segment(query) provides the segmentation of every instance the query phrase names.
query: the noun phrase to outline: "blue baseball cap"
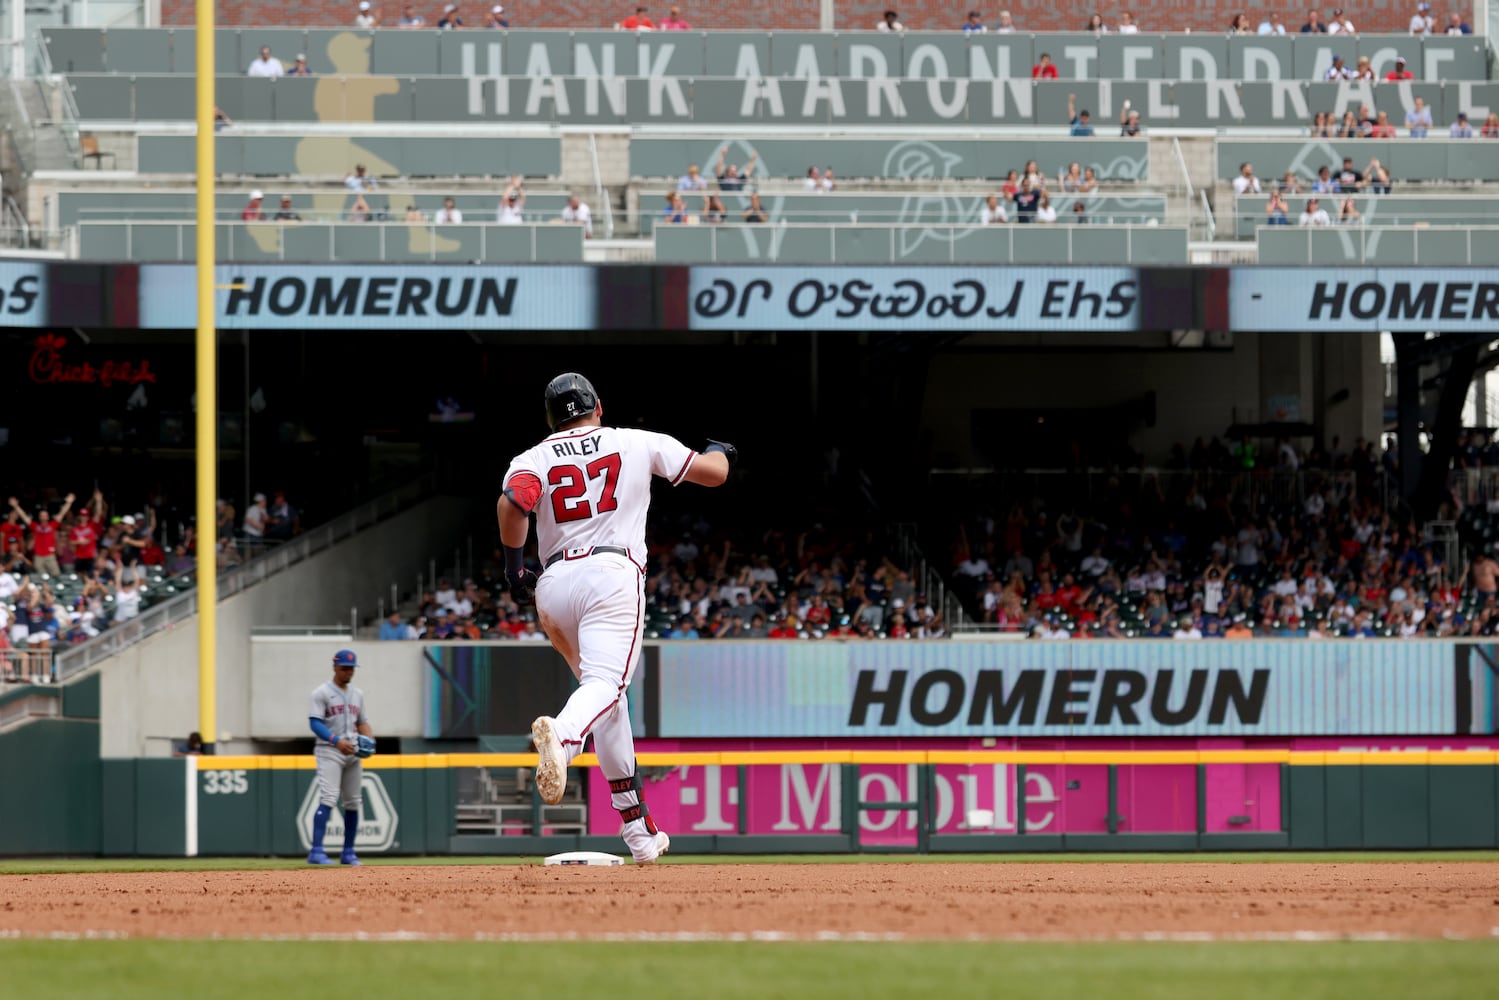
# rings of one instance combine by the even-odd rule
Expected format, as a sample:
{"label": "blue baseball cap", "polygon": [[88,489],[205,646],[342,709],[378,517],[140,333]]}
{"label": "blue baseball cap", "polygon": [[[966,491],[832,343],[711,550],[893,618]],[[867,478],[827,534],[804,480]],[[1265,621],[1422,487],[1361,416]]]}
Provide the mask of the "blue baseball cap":
{"label": "blue baseball cap", "polygon": [[353,651],[345,649],[337,651],[332,658],[332,662],[335,667],[343,666],[354,667],[358,666],[356,655]]}

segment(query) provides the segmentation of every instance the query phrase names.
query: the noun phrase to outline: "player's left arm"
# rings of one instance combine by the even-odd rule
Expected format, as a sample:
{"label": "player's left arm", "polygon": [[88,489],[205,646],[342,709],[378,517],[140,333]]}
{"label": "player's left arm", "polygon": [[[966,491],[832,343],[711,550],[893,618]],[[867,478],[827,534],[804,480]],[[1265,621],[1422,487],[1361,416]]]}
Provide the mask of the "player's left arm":
{"label": "player's left arm", "polygon": [[651,456],[653,474],[667,479],[674,486],[687,482],[712,487],[721,485],[727,480],[729,469],[737,458],[737,448],[725,442],[709,439],[707,447],[701,452],[694,451],[670,436],[651,432],[636,432],[645,434]]}
{"label": "player's left arm", "polygon": [[730,465],[730,458],[726,451],[714,450],[714,444],[722,444],[714,441],[705,452],[697,453],[683,477],[683,481],[709,487],[721,486],[727,481]]}

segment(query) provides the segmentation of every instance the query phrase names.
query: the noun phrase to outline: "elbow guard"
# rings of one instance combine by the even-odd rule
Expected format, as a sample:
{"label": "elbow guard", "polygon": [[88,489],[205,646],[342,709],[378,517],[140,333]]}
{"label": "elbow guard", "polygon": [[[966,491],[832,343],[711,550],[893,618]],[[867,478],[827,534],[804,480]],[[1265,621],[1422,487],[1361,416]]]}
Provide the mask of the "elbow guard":
{"label": "elbow guard", "polygon": [[503,495],[520,510],[528,514],[535,508],[541,497],[542,488],[540,478],[531,473],[522,473],[512,477],[503,490]]}

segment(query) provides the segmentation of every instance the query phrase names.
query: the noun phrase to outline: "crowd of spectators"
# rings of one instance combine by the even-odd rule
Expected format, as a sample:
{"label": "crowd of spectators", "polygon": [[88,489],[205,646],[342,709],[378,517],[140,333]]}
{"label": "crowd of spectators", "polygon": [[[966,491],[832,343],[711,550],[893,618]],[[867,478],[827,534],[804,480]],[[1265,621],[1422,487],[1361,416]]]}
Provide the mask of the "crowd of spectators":
{"label": "crowd of spectators", "polygon": [[[1290,199],[1304,196],[1303,208],[1296,222],[1301,226],[1355,225],[1362,217],[1353,197],[1360,194],[1389,194],[1394,186],[1390,174],[1377,158],[1372,158],[1364,170],[1359,170],[1351,157],[1344,157],[1342,166],[1335,171],[1326,165],[1319,168],[1317,176],[1309,181],[1289,171],[1279,180],[1263,186],[1249,162],[1241,164],[1240,173],[1232,183],[1235,195],[1259,195],[1268,188],[1270,196],[1264,210],[1266,225],[1290,225],[1294,212]],[[1321,195],[1332,195],[1336,215],[1329,214]]]}
{"label": "crowd of spectators", "polygon": [[[650,639],[874,639],[941,638],[947,633],[942,611],[919,590],[910,571],[888,558],[889,548],[868,539],[854,541],[827,531],[820,525],[794,535],[771,530],[747,546],[724,539],[695,518],[682,531],[648,539],[645,634]],[[409,611],[393,610],[379,626],[379,639],[489,639],[546,640],[533,607],[517,606],[502,589],[502,558],[497,554],[476,579],[440,580],[434,590],[422,594]]]}
{"label": "crowd of spectators", "polygon": [[5,517],[0,526],[0,657],[6,681],[50,679],[51,652],[58,648],[75,645],[138,616],[144,603],[160,593],[176,593],[172,575],[192,572],[191,531],[175,545],[165,538],[154,505],[137,512],[110,517],[103,492],[96,490],[85,501],[71,493],[23,505],[16,497],[8,497]]}
{"label": "crowd of spectators", "polygon": [[[1232,14],[1226,30],[1228,35],[1275,35],[1320,33],[1356,35],[1357,29],[1349,15],[1342,8],[1329,8],[1325,17],[1321,10],[1310,8],[1301,27],[1287,29],[1278,11],[1268,11],[1254,25],[1246,13]],[[640,32],[690,30],[694,27],[684,18],[680,7],[673,4],[659,20],[653,19],[648,6],[641,3],[613,24],[616,30]],[[1409,22],[1410,35],[1471,35],[1472,29],[1459,12],[1452,10],[1441,24],[1430,14],[1430,4],[1421,2]],[[1008,34],[1023,30],[1009,10],[1000,10],[991,18],[985,11],[973,8],[956,28],[965,34],[995,33]],[[1134,34],[1142,30],[1132,11],[1122,10],[1113,24],[1099,11],[1084,15],[1076,30],[1098,36],[1111,33]],[[357,0],[352,22],[357,29],[370,30],[383,27],[381,10],[369,0]],[[885,9],[867,28],[876,32],[901,33],[908,29],[897,9]],[[466,28],[459,3],[446,3],[431,23],[441,30]],[[429,20],[408,2],[394,25],[401,30],[427,28]],[[491,6],[482,26],[491,30],[511,27],[504,6],[496,4]],[[934,30],[936,25],[915,25],[923,30]],[[1174,30],[1169,26],[1150,30]]]}
{"label": "crowd of spectators", "polygon": [[[1400,133],[1386,111],[1372,109],[1366,104],[1361,104],[1358,111],[1346,110],[1340,115],[1332,111],[1315,112],[1308,132],[1311,137],[1328,139],[1399,138]],[[1499,138],[1499,114],[1489,113],[1480,127],[1475,130],[1466,113],[1460,111],[1446,129],[1446,137],[1454,139]],[[1410,108],[1400,112],[1408,138],[1427,139],[1436,126],[1430,109],[1421,96],[1415,96]],[[1363,73],[1367,69],[1368,57],[1360,57],[1358,73]],[[1403,60],[1397,60],[1397,70],[1409,78]],[[1341,68],[1341,59],[1336,59],[1329,75]]]}
{"label": "crowd of spectators", "polygon": [[[1299,449],[1283,438],[1264,452],[1252,441],[1177,446],[1167,470],[1113,476],[1087,503],[1035,494],[1009,502],[1001,514],[972,517],[959,528],[952,557],[954,587],[982,623],[1044,639],[1287,637],[1425,637],[1499,633],[1499,566],[1485,548],[1475,548],[1466,567],[1420,532],[1408,511],[1383,501],[1379,483],[1399,472],[1392,444],[1359,441],[1353,449]],[[1482,435],[1465,441],[1459,459],[1480,467],[1487,456],[1499,463],[1499,448]]]}
{"label": "crowd of spectators", "polygon": [[[87,498],[46,489],[24,503],[16,496],[9,497],[0,524],[0,663],[5,681],[48,680],[53,652],[76,645],[136,619],[146,607],[190,587],[196,566],[196,533],[191,523],[176,524],[162,517],[163,504],[155,501],[124,514],[112,514],[103,490],[95,489]],[[220,567],[231,566],[301,531],[300,514],[278,490],[271,500],[257,492],[241,519],[230,502],[217,501],[217,550]]]}

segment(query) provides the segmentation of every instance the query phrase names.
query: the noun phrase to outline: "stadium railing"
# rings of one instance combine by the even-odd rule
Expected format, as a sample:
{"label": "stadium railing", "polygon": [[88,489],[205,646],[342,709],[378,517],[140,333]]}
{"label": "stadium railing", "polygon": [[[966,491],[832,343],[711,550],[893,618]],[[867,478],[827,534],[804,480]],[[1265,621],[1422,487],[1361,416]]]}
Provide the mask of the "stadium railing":
{"label": "stadium railing", "polygon": [[[1499,194],[1421,195],[1386,194],[1382,195],[1354,193],[1352,197],[1359,216],[1356,226],[1454,226],[1499,225]],[[1257,230],[1266,224],[1265,208],[1269,200],[1268,195],[1247,195],[1234,198],[1234,234],[1238,239],[1253,239]],[[1290,224],[1294,224],[1307,199],[1313,197],[1320,199],[1321,205],[1335,221],[1341,205],[1348,194],[1314,194],[1304,191],[1285,196]],[[1263,182],[1268,187],[1274,179]]]}
{"label": "stadium railing", "polygon": [[[157,188],[117,186],[87,190],[60,189],[46,201],[48,227],[65,228],[84,222],[125,221],[162,221],[191,222],[195,220],[195,194],[191,189],[163,190]],[[428,187],[386,186],[362,196],[373,213],[384,213],[387,221],[402,221],[408,208],[415,206],[429,221],[442,206],[444,198],[452,196],[466,223],[494,222],[502,193],[492,184],[482,194],[448,190],[438,181]],[[269,219],[278,211],[281,194],[293,197],[293,209],[304,222],[333,223],[345,221],[356,194],[343,188],[331,192],[326,185],[292,183],[276,184],[267,180],[263,210]],[[222,222],[239,222],[254,184],[243,184],[219,188],[215,200],[216,217]],[[528,191],[524,212],[539,221],[557,217],[567,201],[566,193]]]}
{"label": "stadium railing", "polygon": [[[777,193],[774,187],[761,188],[761,206],[772,223],[827,225],[847,224],[870,225],[972,226],[978,224],[986,196],[976,191],[957,193],[931,188],[925,190],[915,181],[911,189],[900,193],[858,191],[824,194]],[[1088,223],[1112,225],[1159,225],[1167,220],[1167,195],[1147,192],[1120,194],[1090,193],[1064,193],[1053,177],[1046,189],[1059,216],[1070,217],[1074,204],[1083,203]],[[650,194],[650,185],[642,185],[639,228],[642,235],[649,235],[662,221],[661,203]],[[747,193],[719,193],[730,221],[739,221],[750,204]],[[683,194],[690,214],[701,213],[703,193]],[[1001,202],[1009,218],[1014,219],[1015,205]]]}
{"label": "stadium railing", "polygon": [[654,231],[656,261],[699,263],[885,263],[898,262],[988,264],[1185,264],[1188,259],[1188,235],[1185,227],[1068,225],[1063,223],[980,227],[901,225],[657,225]]}
{"label": "stadium railing", "polygon": [[1308,137],[1295,139],[1243,139],[1224,137],[1217,140],[1217,177],[1228,181],[1239,175],[1241,163],[1250,162],[1263,181],[1277,179],[1289,172],[1305,178],[1315,177],[1322,166],[1328,166],[1335,175],[1346,156],[1353,159],[1356,170],[1364,171],[1372,159],[1378,159],[1396,184],[1411,181],[1444,181],[1468,184],[1499,181],[1499,158],[1492,140],[1453,140],[1445,138],[1411,139],[1321,139]]}
{"label": "stadium railing", "polygon": [[[451,225],[396,222],[328,223],[219,222],[215,228],[218,257],[223,260],[245,261],[354,262],[416,261],[581,263],[584,259],[582,226],[557,224],[515,225],[492,223],[466,223]],[[195,253],[196,224],[170,221],[79,221],[79,257],[90,260],[151,261],[193,261]]]}
{"label": "stadium railing", "polygon": [[1277,265],[1343,265],[1355,263],[1382,265],[1420,265],[1489,266],[1499,259],[1499,226],[1426,228],[1419,226],[1357,226],[1261,226],[1256,231],[1259,263]]}

